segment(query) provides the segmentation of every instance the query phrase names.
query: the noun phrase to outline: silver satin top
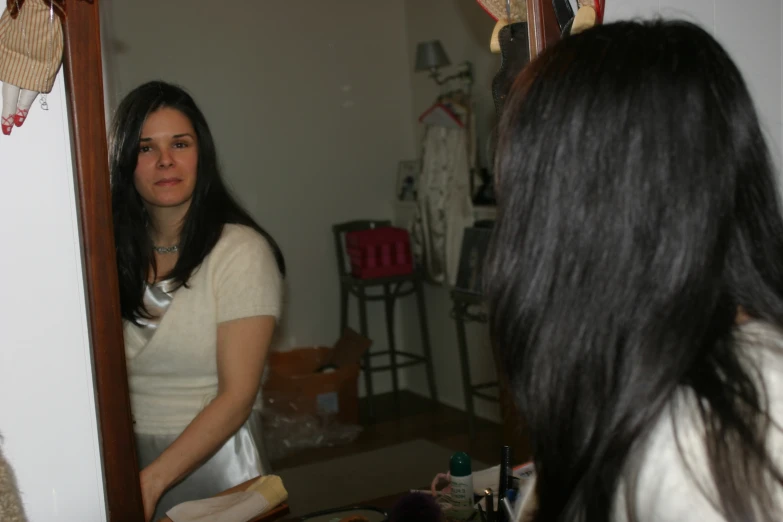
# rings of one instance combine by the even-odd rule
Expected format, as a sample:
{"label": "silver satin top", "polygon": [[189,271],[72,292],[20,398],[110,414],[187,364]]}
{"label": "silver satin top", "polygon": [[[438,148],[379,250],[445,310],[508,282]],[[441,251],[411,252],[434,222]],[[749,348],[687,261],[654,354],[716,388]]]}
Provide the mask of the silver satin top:
{"label": "silver satin top", "polygon": [[[263,446],[261,411],[253,411],[247,420],[233,436],[207,461],[162,496],[156,509],[153,521],[163,518],[168,510],[183,502],[212,497],[223,491],[246,481],[271,472]],[[139,434],[135,437],[140,470],[149,465],[178,437],[174,435],[151,435]]]}
{"label": "silver satin top", "polygon": [[[259,411],[253,411],[245,423],[211,458],[163,495],[155,511],[154,520],[162,518],[169,509],[182,502],[211,497],[224,490],[263,474],[269,473],[271,469],[263,449],[263,441],[261,427],[261,415]],[[145,287],[143,302],[151,317],[139,319],[139,324],[143,326],[142,332],[148,342],[157,330],[163,317],[173,300],[176,291],[172,280],[164,280]],[[162,436],[156,435],[136,434],[136,443],[140,470],[151,463],[179,436],[173,435]]]}
{"label": "silver satin top", "polygon": [[174,293],[176,291],[173,280],[163,280],[156,283],[145,285],[145,291],[143,297],[143,303],[146,309],[150,313],[151,318],[139,318],[138,323],[144,327],[142,331],[147,341],[149,341],[157,329],[163,316],[172,302]]}

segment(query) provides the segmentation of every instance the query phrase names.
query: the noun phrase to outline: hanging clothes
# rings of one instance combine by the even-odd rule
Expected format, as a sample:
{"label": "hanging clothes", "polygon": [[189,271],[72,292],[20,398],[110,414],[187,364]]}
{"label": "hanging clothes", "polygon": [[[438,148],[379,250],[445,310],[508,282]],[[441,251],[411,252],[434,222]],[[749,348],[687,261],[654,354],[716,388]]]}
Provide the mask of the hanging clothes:
{"label": "hanging clothes", "polygon": [[[46,93],[51,91],[62,61],[63,45],[63,31],[58,9],[54,5],[43,0],[31,0],[27,3],[19,2],[21,8],[17,11],[6,10],[0,17],[0,81],[22,89]],[[10,5],[16,6],[17,1]]]}
{"label": "hanging clothes", "polygon": [[470,185],[470,156],[472,151],[468,140],[470,125],[458,126],[427,125],[423,139],[422,166],[416,213],[412,229],[413,249],[419,264],[424,267],[426,276],[433,282],[453,286],[456,282],[463,233],[465,228],[474,225],[474,215]]}

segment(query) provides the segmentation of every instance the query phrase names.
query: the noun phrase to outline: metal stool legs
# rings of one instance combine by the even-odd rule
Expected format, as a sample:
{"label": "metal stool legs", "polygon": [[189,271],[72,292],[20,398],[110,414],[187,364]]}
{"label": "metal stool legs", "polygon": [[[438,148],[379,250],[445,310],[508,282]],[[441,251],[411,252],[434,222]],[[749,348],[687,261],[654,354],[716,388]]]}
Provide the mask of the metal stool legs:
{"label": "metal stool legs", "polygon": [[414,282],[415,291],[419,316],[419,324],[420,328],[423,354],[425,360],[426,371],[431,400],[435,403],[438,403],[438,395],[436,383],[429,333],[423,284],[421,278],[417,277]]}

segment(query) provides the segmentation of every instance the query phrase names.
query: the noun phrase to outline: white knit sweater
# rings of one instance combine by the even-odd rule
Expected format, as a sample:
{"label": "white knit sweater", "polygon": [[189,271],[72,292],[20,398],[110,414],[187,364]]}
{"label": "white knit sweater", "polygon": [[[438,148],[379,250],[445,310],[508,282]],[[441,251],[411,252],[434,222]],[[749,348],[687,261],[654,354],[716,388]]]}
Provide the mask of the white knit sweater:
{"label": "white knit sweater", "polygon": [[179,288],[152,338],[147,342],[140,328],[128,321],[123,324],[130,393],[135,432],[139,434],[167,435],[180,433],[210,401],[216,397],[218,386],[216,353],[218,323],[251,316],[280,316],[282,281],[271,247],[260,234],[248,227],[237,225],[226,225],[219,241],[191,277],[187,287]]}

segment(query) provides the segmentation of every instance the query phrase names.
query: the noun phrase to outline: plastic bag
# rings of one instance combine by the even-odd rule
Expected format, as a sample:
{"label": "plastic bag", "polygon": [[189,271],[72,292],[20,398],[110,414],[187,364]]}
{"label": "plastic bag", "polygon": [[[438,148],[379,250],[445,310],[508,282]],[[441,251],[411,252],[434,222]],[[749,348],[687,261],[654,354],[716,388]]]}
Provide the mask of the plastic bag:
{"label": "plastic bag", "polygon": [[[263,432],[266,451],[271,460],[276,460],[296,453],[303,450],[313,448],[333,447],[352,443],[363,430],[362,426],[340,422],[333,413],[309,413],[296,411],[296,400],[265,396],[262,414],[264,428]],[[281,400],[286,403],[281,405]]]}

